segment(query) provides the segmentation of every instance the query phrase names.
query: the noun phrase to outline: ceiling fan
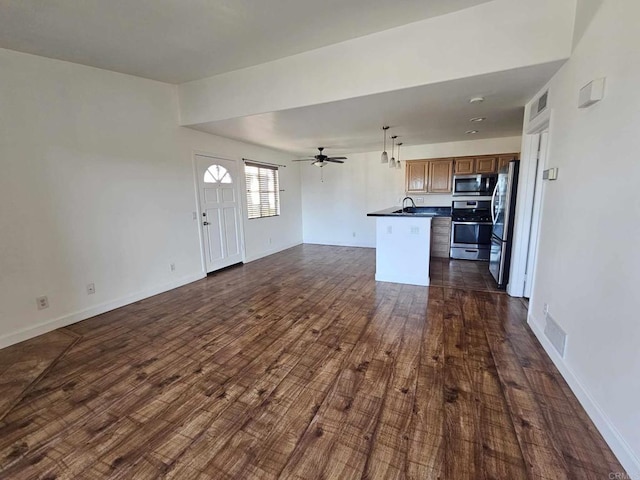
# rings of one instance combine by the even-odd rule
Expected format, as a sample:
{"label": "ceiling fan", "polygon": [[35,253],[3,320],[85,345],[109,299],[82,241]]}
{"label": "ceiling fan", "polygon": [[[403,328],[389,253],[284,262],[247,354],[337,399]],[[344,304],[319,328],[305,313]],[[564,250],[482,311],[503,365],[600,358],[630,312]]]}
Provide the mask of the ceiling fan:
{"label": "ceiling fan", "polygon": [[313,161],[312,165],[319,167],[323,167],[329,163],[343,163],[348,157],[329,157],[323,154],[324,147],[318,147],[319,154],[311,158],[297,159],[292,161]]}

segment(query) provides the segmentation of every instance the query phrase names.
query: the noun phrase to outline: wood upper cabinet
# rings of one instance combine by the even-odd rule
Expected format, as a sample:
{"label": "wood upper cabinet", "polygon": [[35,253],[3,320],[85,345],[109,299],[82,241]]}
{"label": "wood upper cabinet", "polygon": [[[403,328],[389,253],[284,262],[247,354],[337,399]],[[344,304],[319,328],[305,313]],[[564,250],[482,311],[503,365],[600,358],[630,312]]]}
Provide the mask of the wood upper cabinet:
{"label": "wood upper cabinet", "polygon": [[507,166],[511,160],[515,159],[519,159],[519,153],[514,153],[510,154],[503,154],[498,156],[498,160],[497,171],[499,172],[502,168]]}
{"label": "wood upper cabinet", "polygon": [[495,173],[497,170],[497,166],[498,162],[496,157],[479,157],[475,159],[475,173],[481,174],[490,173]]}
{"label": "wood upper cabinet", "polygon": [[406,193],[426,193],[427,189],[427,161],[406,161]]}
{"label": "wood upper cabinet", "polygon": [[436,160],[428,162],[428,193],[451,193],[452,189],[453,159],[448,159],[446,160]]}
{"label": "wood upper cabinet", "polygon": [[475,158],[466,157],[464,158],[455,158],[455,164],[454,171],[455,175],[460,175],[471,174],[475,173]]}
{"label": "wood upper cabinet", "polygon": [[410,160],[406,162],[406,194],[426,194],[430,193],[439,194],[452,192],[453,180],[453,175],[488,174],[497,172],[515,158],[519,158],[519,153],[487,155],[452,158]]}
{"label": "wood upper cabinet", "polygon": [[432,160],[412,160],[406,162],[406,193],[450,193],[452,189],[453,159],[436,159]]}

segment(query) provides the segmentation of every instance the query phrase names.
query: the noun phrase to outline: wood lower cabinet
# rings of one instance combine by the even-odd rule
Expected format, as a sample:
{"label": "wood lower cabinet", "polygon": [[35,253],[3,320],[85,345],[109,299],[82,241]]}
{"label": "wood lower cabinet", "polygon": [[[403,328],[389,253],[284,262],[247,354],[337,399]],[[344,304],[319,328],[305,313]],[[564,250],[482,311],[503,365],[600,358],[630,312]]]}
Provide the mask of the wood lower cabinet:
{"label": "wood lower cabinet", "polygon": [[451,217],[433,217],[431,225],[431,248],[430,257],[449,258],[450,254]]}
{"label": "wood lower cabinet", "polygon": [[450,193],[452,190],[453,159],[447,160],[436,160],[428,162],[428,186],[427,193]]}
{"label": "wood lower cabinet", "polygon": [[481,174],[490,173],[495,173],[497,170],[498,161],[496,157],[479,157],[475,159],[475,173]]}

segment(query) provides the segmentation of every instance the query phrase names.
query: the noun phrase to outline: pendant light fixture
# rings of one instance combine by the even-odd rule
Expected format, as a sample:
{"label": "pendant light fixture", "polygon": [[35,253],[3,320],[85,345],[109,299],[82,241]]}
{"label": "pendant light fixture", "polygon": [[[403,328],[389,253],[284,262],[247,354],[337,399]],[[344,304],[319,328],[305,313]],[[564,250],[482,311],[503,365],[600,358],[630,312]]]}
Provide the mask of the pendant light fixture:
{"label": "pendant light fixture", "polygon": [[397,145],[397,152],[396,167],[397,169],[401,169],[402,168],[401,166],[400,151],[400,147],[403,143],[402,142],[398,142]]}
{"label": "pendant light fixture", "polygon": [[393,135],[395,136],[391,136],[392,140],[392,155],[390,160],[389,161],[389,168],[395,168],[396,166],[396,160],[394,156],[395,139],[397,138],[397,135]]}
{"label": "pendant light fixture", "polygon": [[387,130],[391,127],[387,126],[383,126],[382,128],[384,137],[383,144],[383,151],[381,157],[381,163],[386,164],[384,163],[388,163],[388,155],[386,151],[386,136]]}

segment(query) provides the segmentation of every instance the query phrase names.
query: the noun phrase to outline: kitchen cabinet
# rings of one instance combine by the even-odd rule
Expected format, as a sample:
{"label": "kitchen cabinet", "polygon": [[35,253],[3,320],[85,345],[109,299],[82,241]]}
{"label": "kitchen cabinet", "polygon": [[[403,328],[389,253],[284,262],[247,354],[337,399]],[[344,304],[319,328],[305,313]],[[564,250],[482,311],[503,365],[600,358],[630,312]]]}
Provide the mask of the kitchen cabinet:
{"label": "kitchen cabinet", "polygon": [[467,175],[496,173],[513,159],[519,157],[519,153],[487,155],[447,158],[408,160],[406,164],[406,170],[405,185],[407,194],[446,194],[452,192],[452,183],[453,175]]}
{"label": "kitchen cabinet", "polygon": [[507,166],[511,160],[515,159],[513,158],[519,159],[519,155],[518,153],[515,153],[511,154],[507,154],[498,156],[498,160],[497,158],[498,163],[496,171],[499,172],[502,168]]}
{"label": "kitchen cabinet", "polygon": [[447,160],[436,160],[428,162],[428,186],[427,193],[450,193],[452,190],[452,180],[453,162],[452,158]]}
{"label": "kitchen cabinet", "polygon": [[435,217],[432,219],[431,230],[431,248],[430,253],[431,257],[449,258],[450,252],[451,219],[450,217]]}
{"label": "kitchen cabinet", "polygon": [[452,185],[453,159],[435,159],[431,160],[411,160],[406,162],[406,193],[451,193]]}
{"label": "kitchen cabinet", "polygon": [[426,193],[427,189],[427,161],[408,161],[406,164],[406,193]]}
{"label": "kitchen cabinet", "polygon": [[475,173],[475,158],[466,157],[464,158],[455,158],[455,164],[454,171],[455,175],[462,175],[471,174]]}
{"label": "kitchen cabinet", "polygon": [[496,173],[497,169],[498,162],[496,157],[479,157],[475,159],[475,173],[481,174],[492,173]]}

